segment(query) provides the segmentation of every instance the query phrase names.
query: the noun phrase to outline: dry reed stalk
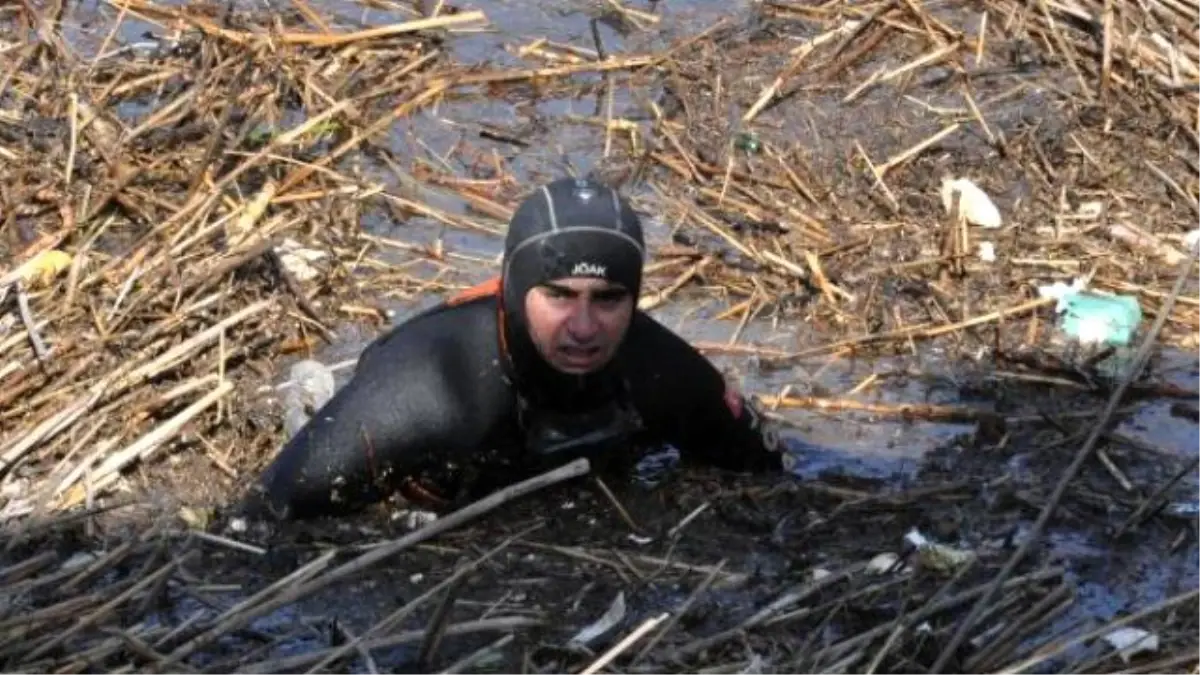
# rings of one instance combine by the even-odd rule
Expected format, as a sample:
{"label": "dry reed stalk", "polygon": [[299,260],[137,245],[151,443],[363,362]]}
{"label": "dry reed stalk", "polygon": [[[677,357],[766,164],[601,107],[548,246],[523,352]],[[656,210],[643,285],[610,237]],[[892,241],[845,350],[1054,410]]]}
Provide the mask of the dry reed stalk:
{"label": "dry reed stalk", "polygon": [[925,404],[901,404],[871,403],[846,399],[834,399],[815,397],[780,396],[758,395],[763,404],[773,407],[811,409],[829,412],[838,411],[854,411],[889,417],[897,417],[905,419],[952,422],[974,422],[995,417],[995,413],[962,406],[956,406]]}

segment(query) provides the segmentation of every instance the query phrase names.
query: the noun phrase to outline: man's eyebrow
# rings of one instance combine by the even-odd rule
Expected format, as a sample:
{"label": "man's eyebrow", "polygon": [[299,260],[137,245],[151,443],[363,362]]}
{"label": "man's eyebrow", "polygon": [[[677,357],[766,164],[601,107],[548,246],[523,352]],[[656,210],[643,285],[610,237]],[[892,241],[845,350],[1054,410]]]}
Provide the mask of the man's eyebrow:
{"label": "man's eyebrow", "polygon": [[593,292],[593,296],[608,298],[620,298],[630,293],[624,286],[615,285],[609,287],[598,289]]}
{"label": "man's eyebrow", "polygon": [[567,294],[578,295],[579,291],[568,286],[562,285],[552,282],[545,282],[543,286],[561,293]]}

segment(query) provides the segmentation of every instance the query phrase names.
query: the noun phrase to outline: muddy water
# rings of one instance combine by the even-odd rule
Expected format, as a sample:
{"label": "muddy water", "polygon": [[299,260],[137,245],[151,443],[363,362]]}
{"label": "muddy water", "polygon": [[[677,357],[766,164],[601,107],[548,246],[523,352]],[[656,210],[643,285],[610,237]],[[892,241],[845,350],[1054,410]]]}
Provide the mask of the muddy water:
{"label": "muddy water", "polygon": [[[900,423],[845,414],[780,412],[798,458],[798,479],[871,479],[880,489],[902,486],[928,462],[931,453],[972,432],[971,426],[922,422]],[[544,100],[527,110],[502,102],[452,103],[397,125],[388,143],[400,158],[426,153],[417,138],[434,153],[445,153],[459,138],[463,127],[481,123],[503,127],[534,124],[528,147],[497,146],[516,176],[524,180],[562,175],[566,165],[583,174],[595,166],[604,138],[586,127],[550,123],[563,113],[594,114],[599,103],[592,96],[575,100]],[[1090,618],[1100,620],[1144,607],[1197,584],[1198,554],[1194,536],[1178,550],[1162,544],[1113,549],[1101,530],[1059,526],[1049,534],[1050,549],[1069,564],[1081,595],[1076,607],[1047,629],[1050,633]],[[975,403],[963,394],[991,381],[989,365],[949,364],[927,349],[918,361],[813,361],[785,371],[761,372],[748,357],[713,356],[714,363],[738,374],[749,392],[773,393],[790,384],[796,394],[838,394],[848,391],[872,373],[905,372],[874,389],[875,401],[894,402]],[[477,63],[516,63],[504,48],[544,38],[591,48],[591,20],[600,4],[580,1],[476,1],[459,6],[484,10],[496,30],[453,38],[449,44],[458,60]],[[362,588],[322,598],[262,619],[252,627],[267,633],[284,632],[307,615],[333,610],[357,632],[369,627],[413,593],[419,560],[410,560],[405,569],[384,569]],[[727,16],[748,17],[748,3],[719,0],[673,0],[661,4],[662,30],[625,32],[606,21],[598,27],[606,49],[613,53],[650,49]],[[823,122],[821,135],[812,126],[797,124],[795,134],[808,137],[828,157],[846,156],[850,147],[836,147],[838,139],[862,139],[887,153],[929,134],[911,126],[902,132],[870,127],[870,115],[843,115],[815,98],[811,110]],[[1171,401],[1146,402],[1118,431],[1181,459],[1196,453],[1200,439],[1196,423],[1171,415]],[[446,229],[417,217],[402,224],[371,215],[362,224],[371,233],[410,242],[443,239],[448,250],[491,258],[501,251],[498,238]],[[691,299],[657,310],[655,315],[689,339],[710,342],[729,341],[737,326],[711,318],[725,308],[710,301]],[[739,341],[785,350],[812,343],[814,334],[805,327],[756,320],[745,327]],[[84,2],[73,6],[73,44],[86,54],[100,43],[111,8]],[[330,0],[309,0],[351,25],[371,25],[407,19],[412,15]],[[1046,465],[1034,447],[993,464],[994,475],[1010,472],[1020,481],[1053,483],[1055,477],[1029,477]],[[1159,466],[1134,452],[1126,469],[1142,490],[1153,490],[1177,465],[1164,459]],[[328,363],[351,362],[374,334],[362,328],[342,327],[342,342],[317,357]],[[1195,354],[1168,354],[1170,381],[1195,390],[1199,376]],[[786,569],[788,561],[768,551],[748,551],[730,560],[731,569]],[[153,26],[127,20],[120,37],[126,42],[153,46]],[[283,563],[276,575],[265,578],[261,570],[243,570],[232,577],[251,592],[292,569]],[[691,587],[662,587],[655,607],[638,608],[640,613],[676,607]],[[439,300],[431,296],[410,302],[391,301],[396,321]],[[278,657],[321,646],[319,638],[296,638],[268,656]],[[1181,509],[1195,508],[1198,487],[1193,474],[1177,492]],[[1059,394],[1034,391],[1050,409],[1102,405],[1102,400],[1055,404]],[[615,100],[618,113],[637,114],[637,97],[621,90]],[[465,269],[452,278],[462,285],[479,281],[494,269]],[[465,207],[443,194],[428,192],[424,196],[443,208],[465,212]],[[730,612],[761,601],[749,593],[724,599]],[[649,239],[664,241],[667,228],[651,216],[647,223]],[[401,649],[380,662],[399,668],[413,655]],[[1019,184],[997,196],[1009,206],[1021,197]],[[896,106],[885,94],[875,93],[863,105]],[[1006,113],[1014,119],[1025,113],[1016,105]],[[338,371],[341,384],[349,377],[349,368]],[[1036,109],[1036,91],[1024,105]],[[1048,452],[1071,453],[1077,444]],[[904,532],[898,529],[892,538],[898,543]],[[1005,110],[995,118],[1002,127]],[[984,148],[979,142],[963,150]]]}

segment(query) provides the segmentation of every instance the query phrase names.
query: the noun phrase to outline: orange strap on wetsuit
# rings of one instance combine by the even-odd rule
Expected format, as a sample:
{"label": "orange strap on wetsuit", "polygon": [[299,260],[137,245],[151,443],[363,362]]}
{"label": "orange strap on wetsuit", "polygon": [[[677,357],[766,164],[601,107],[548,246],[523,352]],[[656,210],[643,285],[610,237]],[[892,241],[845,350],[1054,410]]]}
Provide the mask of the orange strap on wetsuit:
{"label": "orange strap on wetsuit", "polygon": [[445,301],[447,305],[452,307],[463,304],[477,299],[494,296],[499,297],[502,290],[502,281],[500,277],[494,277],[476,285],[463,290],[452,296]]}
{"label": "orange strap on wetsuit", "polygon": [[498,341],[501,355],[507,359],[510,355],[506,335],[506,319],[504,306],[502,300],[503,286],[501,277],[497,276],[465,289],[449,297],[445,302],[447,307],[453,307],[465,304],[472,301],[495,296],[498,300]]}

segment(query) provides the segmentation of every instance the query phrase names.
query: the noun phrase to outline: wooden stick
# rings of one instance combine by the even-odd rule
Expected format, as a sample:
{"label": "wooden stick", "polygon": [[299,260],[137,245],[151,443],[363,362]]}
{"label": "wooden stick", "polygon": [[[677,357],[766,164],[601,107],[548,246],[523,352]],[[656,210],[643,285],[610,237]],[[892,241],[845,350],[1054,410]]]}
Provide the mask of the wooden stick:
{"label": "wooden stick", "polygon": [[669,617],[669,613],[664,612],[646,620],[627,636],[599,657],[591,664],[581,671],[581,675],[589,675],[597,672],[626,650],[647,633]]}
{"label": "wooden stick", "polygon": [[161,577],[173,573],[175,569],[193,555],[195,551],[189,551],[181,557],[177,558],[154,573],[140,580],[128,589],[101,607],[85,616],[79,618],[70,629],[57,633],[54,637],[41,645],[25,656],[25,662],[33,661],[101,618],[140,591],[158,581]]}
{"label": "wooden stick", "polygon": [[1020,673],[1062,653],[1075,646],[1109,633],[1118,628],[1138,622],[1150,616],[1185,603],[1195,603],[1200,594],[1200,590],[1193,589],[1162,601],[1142,610],[1112,621],[1096,629],[1042,649],[1031,656],[1017,663],[1006,666],[995,672],[1007,675]]}
{"label": "wooden stick", "polygon": [[838,399],[810,396],[785,396],[757,395],[763,404],[774,407],[813,409],[829,412],[840,411],[862,412],[892,417],[935,421],[969,423],[998,416],[993,412],[962,406],[923,404],[905,404],[871,403],[847,399]]}
{"label": "wooden stick", "polygon": [[450,665],[440,672],[443,675],[461,673],[472,667],[486,656],[499,650],[514,640],[514,636],[513,632],[503,636],[497,640],[467,655]]}
{"label": "wooden stick", "polygon": [[955,132],[961,127],[961,123],[955,123],[944,128],[938,132],[886,161],[883,165],[878,167],[878,172],[881,177],[892,169],[906,162],[922,152]]}

